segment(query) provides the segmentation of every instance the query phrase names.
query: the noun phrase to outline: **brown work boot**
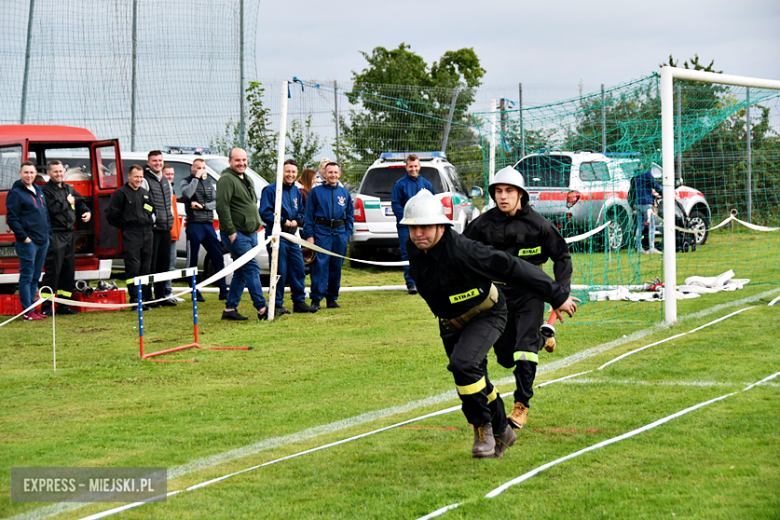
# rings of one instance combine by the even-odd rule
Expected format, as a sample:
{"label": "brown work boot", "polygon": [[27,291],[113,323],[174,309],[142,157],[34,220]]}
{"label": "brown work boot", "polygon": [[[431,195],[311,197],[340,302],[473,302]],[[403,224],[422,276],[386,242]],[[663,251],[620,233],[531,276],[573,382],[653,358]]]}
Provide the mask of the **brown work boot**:
{"label": "brown work boot", "polygon": [[491,423],[487,423],[474,428],[475,438],[472,450],[472,456],[475,458],[479,458],[494,457],[495,453],[495,441]]}
{"label": "brown work boot", "polygon": [[501,458],[506,450],[514,444],[518,436],[508,424],[500,435],[495,435],[495,451],[494,458]]}
{"label": "brown work boot", "polygon": [[524,427],[526,423],[529,410],[525,405],[519,402],[515,402],[513,410],[507,417],[512,428],[519,429]]}
{"label": "brown work boot", "polygon": [[549,337],[546,341],[544,345],[544,349],[548,352],[550,353],[554,352],[557,345],[557,343],[554,337]]}

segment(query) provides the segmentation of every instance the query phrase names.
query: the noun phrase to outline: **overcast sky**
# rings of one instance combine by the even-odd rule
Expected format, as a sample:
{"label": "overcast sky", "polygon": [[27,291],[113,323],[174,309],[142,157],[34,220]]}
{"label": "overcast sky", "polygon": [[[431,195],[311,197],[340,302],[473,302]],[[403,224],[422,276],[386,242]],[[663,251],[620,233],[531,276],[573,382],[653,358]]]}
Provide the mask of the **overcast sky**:
{"label": "overcast sky", "polygon": [[403,41],[430,64],[448,50],[473,47],[487,72],[482,83],[487,86],[523,84],[613,85],[657,71],[658,65],[672,54],[681,62],[697,53],[707,63],[714,58],[716,69],[731,74],[780,79],[780,0],[719,0],[581,1],[567,0],[482,2],[455,0],[437,2],[421,0],[392,0],[386,3],[369,0],[348,0],[275,2],[260,0],[258,19],[257,73],[259,78],[287,78],[351,80],[352,71],[361,71],[367,64],[358,51],[370,52],[376,45],[394,49]]}

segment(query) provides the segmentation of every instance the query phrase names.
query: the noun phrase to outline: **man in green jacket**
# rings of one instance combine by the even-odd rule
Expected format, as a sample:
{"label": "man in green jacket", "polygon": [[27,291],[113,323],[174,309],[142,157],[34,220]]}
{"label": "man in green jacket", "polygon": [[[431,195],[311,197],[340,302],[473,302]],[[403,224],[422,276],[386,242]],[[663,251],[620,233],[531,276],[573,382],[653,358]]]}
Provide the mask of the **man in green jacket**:
{"label": "man in green jacket", "polygon": [[[248,164],[246,151],[240,148],[234,148],[229,155],[229,167],[222,171],[217,183],[216,210],[218,215],[221,239],[229,251],[234,261],[258,245],[257,232],[262,225],[258,210],[256,195],[251,181],[245,174]],[[253,257],[249,262],[235,271],[230,284],[225,309],[222,316],[222,320],[244,321],[248,319],[237,311],[245,286],[248,290],[260,321],[268,318],[266,301],[263,296],[259,265]]]}

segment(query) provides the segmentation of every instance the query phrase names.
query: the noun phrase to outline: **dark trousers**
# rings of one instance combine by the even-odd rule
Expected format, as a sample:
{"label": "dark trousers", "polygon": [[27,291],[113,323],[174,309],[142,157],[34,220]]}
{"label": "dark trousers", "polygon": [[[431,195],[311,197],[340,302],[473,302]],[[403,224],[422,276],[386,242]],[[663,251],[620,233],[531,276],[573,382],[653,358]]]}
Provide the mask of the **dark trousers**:
{"label": "dark trousers", "polygon": [[[342,267],[344,259],[326,254],[318,253],[315,261],[311,266],[311,300],[317,302],[325,298],[329,300],[337,300],[339,295]],[[327,250],[343,256],[346,252],[349,237],[346,233],[335,235],[315,233],[315,244]]]}
{"label": "dark trousers", "polygon": [[544,302],[528,295],[520,297],[509,297],[507,301],[508,312],[506,328],[494,346],[498,362],[506,368],[514,368],[516,387],[514,394],[514,401],[522,403],[528,408],[533,394],[533,387],[538,361],[538,352],[542,349],[544,342],[539,329],[544,320]]}
{"label": "dark trousers", "polygon": [[[401,258],[404,261],[408,261],[408,256],[406,246],[406,242],[409,236],[409,230],[408,226],[397,225],[397,228]],[[403,270],[405,281],[408,287],[415,284],[414,280],[413,280],[409,274],[409,265],[403,266]]]}
{"label": "dark trousers", "polygon": [[495,433],[502,433],[508,424],[503,402],[497,390],[489,380],[487,368],[487,354],[504,329],[507,314],[505,301],[501,296],[498,302],[490,309],[477,315],[457,332],[452,332],[440,325],[440,333],[449,361],[447,368],[452,372],[462,404],[462,410],[468,422],[476,427],[491,422]]}
{"label": "dark trousers", "polygon": [[[151,273],[164,273],[170,271],[170,257],[172,244],[170,231],[161,231],[153,230],[153,244],[150,269]],[[165,281],[154,283],[154,294],[157,299],[165,298],[167,295],[167,291]]]}
{"label": "dark trousers", "polygon": [[73,231],[55,231],[51,234],[49,247],[47,251],[44,266],[45,272],[41,283],[41,287],[47,286],[51,288],[53,293],[57,294],[58,290],[70,293],[74,289],[75,263],[75,236]]}
{"label": "dark trousers", "polygon": [[[291,298],[294,303],[305,303],[305,268],[301,248],[299,245],[290,242],[285,239],[281,239],[279,249],[277,272],[279,277],[275,299],[275,305],[279,307],[283,305],[285,284],[289,283],[291,290]],[[270,242],[267,247],[269,258],[272,258],[272,250]]]}
{"label": "dark trousers", "polygon": [[[199,247],[202,245],[214,263],[215,270],[220,272],[224,267],[224,258],[220,242],[212,223],[188,223],[186,228],[187,242],[187,263],[188,267],[195,267],[198,265]],[[218,286],[223,292],[228,289],[224,277],[217,281]]]}
{"label": "dark trousers", "polygon": [[[150,230],[132,229],[124,229],[122,232],[123,254],[125,265],[126,275],[126,279],[131,281],[134,277],[149,274],[153,247],[153,232]],[[127,285],[129,296],[131,301],[137,301],[137,288],[132,282],[128,281]],[[143,300],[147,301],[151,300],[151,288],[148,283],[144,289]]]}

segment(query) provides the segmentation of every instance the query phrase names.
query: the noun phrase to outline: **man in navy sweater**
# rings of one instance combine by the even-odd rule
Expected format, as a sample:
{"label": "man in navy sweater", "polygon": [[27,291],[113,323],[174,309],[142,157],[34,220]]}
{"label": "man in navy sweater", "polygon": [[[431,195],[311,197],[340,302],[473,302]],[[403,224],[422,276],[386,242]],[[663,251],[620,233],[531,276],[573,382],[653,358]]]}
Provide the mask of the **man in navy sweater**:
{"label": "man in navy sweater", "polygon": [[15,236],[15,247],[19,262],[19,295],[22,307],[27,311],[24,315],[24,321],[42,320],[47,317],[32,309],[28,310],[34,303],[43,266],[48,248],[51,231],[49,218],[42,189],[34,184],[37,174],[35,163],[26,161],[21,164],[20,179],[15,182],[6,199],[7,214],[6,221]]}
{"label": "man in navy sweater", "polygon": [[[404,207],[409,200],[423,189],[427,189],[432,194],[434,194],[434,189],[431,183],[427,180],[420,176],[421,165],[418,156],[414,154],[409,154],[406,159],[406,167],[407,175],[398,180],[394,185],[391,197],[392,208],[397,221],[397,229],[402,260],[408,261],[408,256],[406,246],[406,242],[409,236],[409,230],[407,226],[400,223],[403,217]],[[409,274],[409,267],[407,265],[403,267],[404,276],[409,294],[417,294],[417,288],[415,282]]]}
{"label": "man in navy sweater", "polygon": [[[655,223],[652,214],[652,210],[655,199],[654,190],[659,193],[662,193],[662,187],[655,181],[650,171],[646,170],[632,179],[632,188],[629,202],[636,215],[636,245],[638,253],[651,254],[656,254],[661,253],[654,247],[655,231]],[[649,246],[648,250],[643,250],[642,243],[642,235],[646,224],[649,228]]]}

